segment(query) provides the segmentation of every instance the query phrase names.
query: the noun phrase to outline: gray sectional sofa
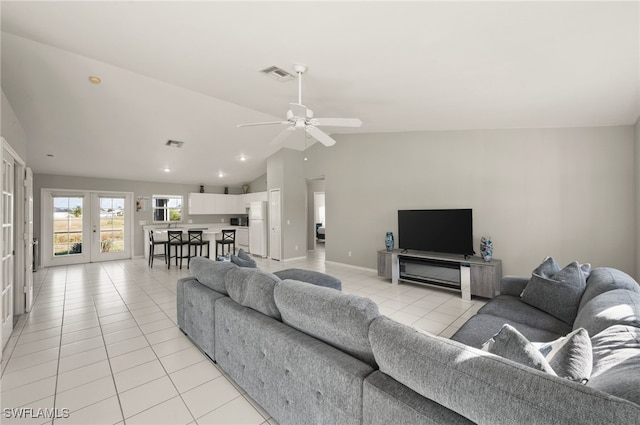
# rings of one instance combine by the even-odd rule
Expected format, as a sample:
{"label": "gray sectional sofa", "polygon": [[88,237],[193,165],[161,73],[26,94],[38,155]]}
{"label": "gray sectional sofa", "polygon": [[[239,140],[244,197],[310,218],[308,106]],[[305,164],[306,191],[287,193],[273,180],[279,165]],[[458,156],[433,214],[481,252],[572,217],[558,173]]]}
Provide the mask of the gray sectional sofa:
{"label": "gray sectional sofa", "polygon": [[302,271],[287,271],[273,274],[196,257],[191,264],[191,276],[177,281],[178,325],[201,349],[281,424],[593,424],[623,424],[640,423],[639,365],[640,361],[640,288],[628,275],[613,269],[596,269],[590,275],[576,321],[578,326],[589,326],[594,355],[593,374],[586,385],[548,374],[476,348],[508,322],[535,341],[548,341],[571,331],[572,326],[562,326],[548,318],[531,319],[537,313],[527,309],[518,298],[527,279],[504,278],[501,296],[491,301],[458,332],[452,340],[428,334],[380,315],[372,300],[341,292],[335,279],[321,273]]}

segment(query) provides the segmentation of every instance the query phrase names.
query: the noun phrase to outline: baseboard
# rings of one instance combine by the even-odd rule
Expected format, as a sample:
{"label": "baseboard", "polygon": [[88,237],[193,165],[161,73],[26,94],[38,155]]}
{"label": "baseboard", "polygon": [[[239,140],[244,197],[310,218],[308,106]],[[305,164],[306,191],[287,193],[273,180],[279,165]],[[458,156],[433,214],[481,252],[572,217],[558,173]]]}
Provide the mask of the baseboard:
{"label": "baseboard", "polygon": [[290,258],[282,260],[283,263],[285,263],[293,261],[306,260],[307,258],[307,256],[304,256],[300,257]]}
{"label": "baseboard", "polygon": [[325,264],[328,264],[341,266],[351,268],[358,270],[377,273],[377,269],[370,268],[359,266],[349,264],[345,263],[330,261],[326,261],[325,259]]}

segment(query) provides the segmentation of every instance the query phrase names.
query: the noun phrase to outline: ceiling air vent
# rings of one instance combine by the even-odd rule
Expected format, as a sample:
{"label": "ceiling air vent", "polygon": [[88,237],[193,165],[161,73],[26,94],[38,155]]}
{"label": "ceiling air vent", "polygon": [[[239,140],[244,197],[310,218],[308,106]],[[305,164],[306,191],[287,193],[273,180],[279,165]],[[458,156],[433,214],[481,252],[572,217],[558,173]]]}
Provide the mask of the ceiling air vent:
{"label": "ceiling air vent", "polygon": [[281,82],[288,81],[295,78],[295,76],[275,66],[270,67],[259,71],[274,79]]}
{"label": "ceiling air vent", "polygon": [[185,143],[181,141],[169,140],[168,140],[165,145],[170,147],[181,148],[184,144]]}

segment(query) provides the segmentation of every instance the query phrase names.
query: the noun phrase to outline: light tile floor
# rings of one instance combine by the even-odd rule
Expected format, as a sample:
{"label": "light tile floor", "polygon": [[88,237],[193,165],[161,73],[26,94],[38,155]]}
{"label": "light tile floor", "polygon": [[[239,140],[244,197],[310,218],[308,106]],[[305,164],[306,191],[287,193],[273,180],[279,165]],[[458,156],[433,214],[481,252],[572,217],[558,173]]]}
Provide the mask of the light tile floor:
{"label": "light tile floor", "polygon": [[[272,424],[277,423],[183,335],[176,325],[176,280],[189,274],[187,268],[167,270],[162,262],[155,262],[153,269],[148,268],[145,260],[137,259],[41,269],[34,274],[36,298],[30,314],[20,316],[3,354],[1,387],[2,424],[11,424]],[[295,267],[325,272],[342,279],[344,292],[368,297],[378,304],[381,313],[400,322],[421,328],[429,332],[449,337],[484,304],[483,300],[462,301],[457,293],[430,287],[403,283],[393,286],[372,271],[324,262],[324,253],[321,248],[304,259],[284,263],[268,260],[257,259],[260,269],[271,271]],[[19,412],[33,417],[18,419],[8,417],[6,408],[34,408],[31,412],[24,410]],[[60,418],[48,419],[51,414]]]}

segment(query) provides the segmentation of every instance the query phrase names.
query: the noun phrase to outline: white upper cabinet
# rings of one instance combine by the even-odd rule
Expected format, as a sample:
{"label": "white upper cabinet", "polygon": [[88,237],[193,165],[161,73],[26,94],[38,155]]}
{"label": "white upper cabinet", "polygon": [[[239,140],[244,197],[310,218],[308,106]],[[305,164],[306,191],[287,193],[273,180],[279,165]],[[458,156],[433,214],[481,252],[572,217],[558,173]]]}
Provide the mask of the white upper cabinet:
{"label": "white upper cabinet", "polygon": [[190,193],[188,199],[188,209],[189,214],[206,214],[205,201],[205,194],[201,193]]}
{"label": "white upper cabinet", "polygon": [[197,215],[198,214],[245,214],[250,202],[257,201],[267,201],[268,197],[267,192],[258,192],[238,195],[230,194],[189,193],[188,203],[189,214]]}

